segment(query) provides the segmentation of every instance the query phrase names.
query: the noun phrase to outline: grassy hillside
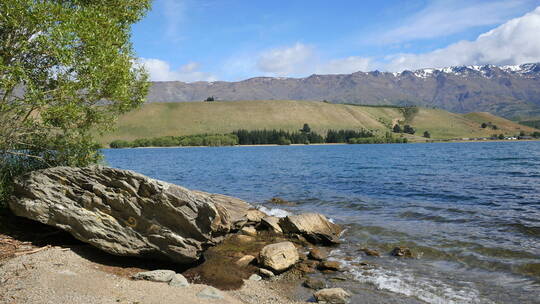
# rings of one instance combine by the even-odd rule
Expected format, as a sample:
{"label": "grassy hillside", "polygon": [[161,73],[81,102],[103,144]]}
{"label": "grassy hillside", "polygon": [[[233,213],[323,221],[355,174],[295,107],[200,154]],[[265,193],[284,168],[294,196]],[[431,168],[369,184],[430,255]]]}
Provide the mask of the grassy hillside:
{"label": "grassy hillside", "polygon": [[[280,129],[294,131],[299,129],[307,122],[314,131],[323,134],[329,129],[358,129],[363,128],[373,130],[383,135],[393,123],[406,120],[402,109],[394,107],[379,107],[333,104],[309,101],[235,101],[233,102],[192,102],[170,103],[150,103],[120,118],[117,130],[102,137],[101,143],[106,144],[116,139],[133,140],[139,138],[146,138],[171,135],[175,136],[208,133],[227,133],[240,129]],[[515,134],[522,130],[528,132],[536,130],[487,113],[454,114],[443,110],[420,108],[417,113],[408,118],[407,123],[418,129],[415,138],[420,139],[424,131],[429,131],[433,138],[439,139],[489,136],[495,133]],[[481,122],[493,122],[500,129],[495,131],[480,128]]]}

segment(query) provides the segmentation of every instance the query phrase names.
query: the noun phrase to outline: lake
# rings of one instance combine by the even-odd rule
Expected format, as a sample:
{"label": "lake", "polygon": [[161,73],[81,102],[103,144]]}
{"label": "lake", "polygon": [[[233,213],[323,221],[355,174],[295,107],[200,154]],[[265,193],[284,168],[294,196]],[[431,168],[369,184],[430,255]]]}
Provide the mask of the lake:
{"label": "lake", "polygon": [[[356,280],[358,288],[380,289],[417,298],[432,303],[540,303],[540,142],[488,142],[480,143],[290,146],[180,148],[110,149],[104,150],[108,166],[133,170],[152,177],[194,189],[239,197],[276,214],[316,211],[326,215],[347,228],[343,236],[344,243],[331,255],[348,266],[347,274]],[[387,255],[397,245],[407,246],[419,257],[414,259],[398,259]],[[294,202],[295,206],[277,207],[266,202],[273,197],[279,197]],[[383,256],[379,258],[363,256],[357,250],[363,247],[379,250]],[[357,267],[359,261],[375,263],[376,267]]]}

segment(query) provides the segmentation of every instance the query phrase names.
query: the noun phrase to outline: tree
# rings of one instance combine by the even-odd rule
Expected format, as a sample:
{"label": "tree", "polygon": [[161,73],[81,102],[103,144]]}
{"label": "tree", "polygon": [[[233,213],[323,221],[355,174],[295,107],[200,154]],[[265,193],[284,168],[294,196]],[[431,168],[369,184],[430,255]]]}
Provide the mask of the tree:
{"label": "tree", "polygon": [[423,137],[428,138],[432,137],[431,136],[429,132],[427,131],[425,131],[423,135]]}
{"label": "tree", "polygon": [[401,133],[402,131],[400,126],[398,125],[400,124],[396,124],[395,126],[394,124],[393,131],[395,133]]}
{"label": "tree", "polygon": [[484,129],[488,126],[485,122],[481,124],[481,128],[485,128]]}
{"label": "tree", "polygon": [[306,122],[303,126],[303,128],[299,131],[305,134],[310,133],[311,131],[311,130],[308,124]]}
{"label": "tree", "polygon": [[415,129],[413,128],[409,125],[405,125],[403,129],[403,131],[404,133],[413,134],[415,133]]}
{"label": "tree", "polygon": [[32,169],[59,165],[82,166],[98,161],[101,155],[93,137],[112,128],[116,117],[142,104],[148,89],[148,77],[142,66],[137,64],[129,38],[132,24],[140,20],[150,7],[150,0],[116,0],[104,1],[70,0],[59,1],[49,0],[2,0],[0,6],[0,203],[6,194],[7,184],[14,175]]}
{"label": "tree", "polygon": [[498,139],[503,140],[505,138],[504,134],[499,134],[498,137]]}
{"label": "tree", "polygon": [[205,99],[207,100],[204,101],[208,102],[212,102],[216,100],[215,99],[214,96],[211,96]]}

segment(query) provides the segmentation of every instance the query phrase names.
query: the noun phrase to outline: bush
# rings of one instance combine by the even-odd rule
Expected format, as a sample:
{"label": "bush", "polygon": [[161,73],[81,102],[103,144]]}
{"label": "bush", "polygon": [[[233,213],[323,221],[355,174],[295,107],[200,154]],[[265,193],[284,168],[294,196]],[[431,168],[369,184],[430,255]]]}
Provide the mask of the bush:
{"label": "bush", "polygon": [[415,129],[413,128],[409,125],[405,125],[403,129],[403,132],[408,134],[412,134],[411,135],[415,133]]}
{"label": "bush", "polygon": [[427,131],[425,131],[423,135],[423,137],[428,138],[432,137],[431,136],[429,132]]}
{"label": "bush", "polygon": [[401,133],[402,131],[400,126],[398,125],[400,124],[396,124],[395,126],[394,124],[393,131],[395,133]]}
{"label": "bush", "polygon": [[284,137],[280,137],[278,141],[278,145],[291,145],[292,141]]}
{"label": "bush", "polygon": [[127,148],[131,147],[131,143],[127,141],[123,140],[116,140],[114,141],[113,141],[109,144],[111,148]]}

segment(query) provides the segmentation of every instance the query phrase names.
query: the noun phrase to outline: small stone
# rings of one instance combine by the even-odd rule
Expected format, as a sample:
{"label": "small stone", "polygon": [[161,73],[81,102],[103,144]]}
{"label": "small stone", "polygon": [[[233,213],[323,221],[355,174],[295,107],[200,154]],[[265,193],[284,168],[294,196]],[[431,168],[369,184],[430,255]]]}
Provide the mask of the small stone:
{"label": "small stone", "polygon": [[319,264],[318,268],[322,270],[340,271],[341,269],[341,265],[339,262],[335,261],[323,261],[323,262]]}
{"label": "small stone", "polygon": [[309,253],[308,257],[314,260],[316,260],[320,261],[324,260],[328,257],[328,253],[318,248],[313,248]]}
{"label": "small stone", "polygon": [[406,247],[402,247],[401,246],[394,248],[391,253],[392,256],[401,257],[413,257],[412,253],[410,249]]}
{"label": "small stone", "polygon": [[255,237],[257,234],[257,229],[256,231],[255,227],[249,226],[245,226],[247,227],[243,227],[240,231],[242,234]]}
{"label": "small stone", "polygon": [[308,288],[316,290],[323,289],[326,287],[326,283],[322,280],[320,280],[312,278],[308,278],[305,282],[304,280],[303,286],[307,287]]}
{"label": "small stone", "polygon": [[179,274],[175,274],[175,275],[169,283],[169,286],[178,287],[187,287],[189,286],[189,282],[187,280],[183,275]]}
{"label": "small stone", "polygon": [[144,280],[156,282],[170,282],[176,274],[174,271],[168,270],[153,270],[155,271],[141,272],[140,272],[132,276],[133,279],[138,280]]}
{"label": "small stone", "polygon": [[349,303],[350,294],[341,288],[329,288],[327,289],[322,289],[318,291],[314,294],[315,299],[320,303],[333,304],[345,304]]}
{"label": "small stone", "polygon": [[256,274],[252,274],[249,278],[250,281],[258,281],[262,280],[262,277]]}
{"label": "small stone", "polygon": [[248,265],[256,259],[254,256],[250,255],[246,255],[236,261],[236,265],[243,267],[247,266]]}
{"label": "small stone", "polygon": [[263,268],[259,268],[258,271],[260,275],[264,277],[271,278],[275,276],[275,274],[271,271]]}
{"label": "small stone", "polygon": [[316,271],[314,266],[306,263],[301,263],[296,266],[296,269],[303,273],[314,273]]}
{"label": "small stone", "polygon": [[198,296],[196,297],[207,299],[223,299],[224,297],[221,291],[213,287],[209,286],[208,286],[196,295]]}
{"label": "small stone", "polygon": [[364,252],[367,256],[371,256],[380,257],[380,253],[376,250],[371,249],[367,248],[361,248],[360,251]]}

